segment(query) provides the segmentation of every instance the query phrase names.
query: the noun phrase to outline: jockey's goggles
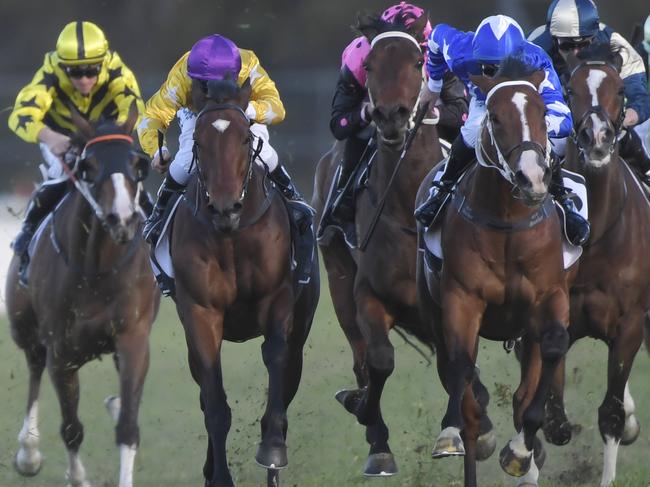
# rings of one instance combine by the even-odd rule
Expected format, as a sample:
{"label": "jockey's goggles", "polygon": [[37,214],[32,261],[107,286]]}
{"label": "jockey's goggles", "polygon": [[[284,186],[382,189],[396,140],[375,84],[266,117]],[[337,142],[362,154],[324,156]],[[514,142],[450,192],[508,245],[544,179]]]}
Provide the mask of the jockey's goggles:
{"label": "jockey's goggles", "polygon": [[500,67],[500,65],[496,63],[480,63],[481,74],[486,77],[493,78],[497,73]]}
{"label": "jockey's goggles", "polygon": [[591,44],[593,37],[586,37],[584,38],[560,38],[556,39],[557,45],[559,50],[567,52],[574,50],[581,50],[587,47]]}
{"label": "jockey's goggles", "polygon": [[94,65],[68,66],[63,66],[63,69],[67,75],[71,78],[79,79],[83,77],[89,78],[93,78],[98,76],[101,70],[101,64],[96,64]]}

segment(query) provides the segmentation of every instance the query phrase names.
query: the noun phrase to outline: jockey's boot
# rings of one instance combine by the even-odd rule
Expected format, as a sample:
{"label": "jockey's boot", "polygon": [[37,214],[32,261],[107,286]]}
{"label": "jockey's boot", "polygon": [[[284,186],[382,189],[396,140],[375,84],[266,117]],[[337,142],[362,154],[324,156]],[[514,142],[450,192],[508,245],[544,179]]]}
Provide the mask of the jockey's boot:
{"label": "jockey's boot", "polygon": [[144,214],[146,218],[150,217],[153,211],[154,206],[154,202],[149,192],[142,186],[140,187],[138,203]]}
{"label": "jockey's boot", "polygon": [[38,225],[56,206],[61,201],[67,190],[68,184],[68,180],[63,180],[59,181],[46,181],[33,193],[27,207],[25,216],[20,232],[12,242],[11,247],[17,255],[24,257]]}
{"label": "jockey's boot", "polygon": [[590,235],[590,223],[580,215],[571,197],[571,191],[564,186],[561,171],[561,165],[558,161],[554,161],[553,165],[552,178],[549,191],[554,198],[562,207],[565,213],[566,231],[566,235],[570,243],[577,246],[582,246],[588,239]]}
{"label": "jockey's boot", "polygon": [[281,164],[278,165],[269,175],[270,179],[274,182],[293,211],[293,216],[301,234],[311,225],[314,211],[308,203],[303,199],[293,182],[289,174]]}
{"label": "jockey's boot", "polygon": [[620,144],[619,154],[627,163],[631,165],[639,177],[645,184],[650,185],[650,159],[643,146],[641,139],[635,130],[631,127],[626,130],[626,135],[621,139]]}
{"label": "jockey's boot", "polygon": [[175,181],[169,173],[168,173],[158,191],[157,195],[157,199],[150,215],[145,222],[143,230],[143,236],[146,241],[155,246],[161,233],[163,224],[162,220],[168,203],[172,196],[183,191],[185,186]]}
{"label": "jockey's boot", "polygon": [[432,182],[428,198],[416,208],[414,214],[417,221],[426,227],[431,225],[440,211],[447,195],[449,194],[456,183],[459,176],[472,161],[475,153],[474,148],[468,147],[460,134],[452,144],[447,164],[440,180]]}

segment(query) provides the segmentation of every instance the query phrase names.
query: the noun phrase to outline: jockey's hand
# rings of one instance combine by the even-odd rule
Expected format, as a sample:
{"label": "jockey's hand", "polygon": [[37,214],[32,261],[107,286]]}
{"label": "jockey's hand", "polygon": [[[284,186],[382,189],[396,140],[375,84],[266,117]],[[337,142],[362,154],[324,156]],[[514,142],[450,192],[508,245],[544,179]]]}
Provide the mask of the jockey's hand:
{"label": "jockey's hand", "polygon": [[44,127],[38,134],[37,138],[39,142],[43,142],[54,155],[62,159],[64,155],[70,147],[71,143],[70,137],[52,130],[48,127]]}
{"label": "jockey's hand", "polygon": [[424,84],[420,92],[420,98],[419,102],[421,107],[428,103],[429,105],[429,110],[433,109],[439,99],[440,93],[430,91],[427,85]]}
{"label": "jockey's hand", "polygon": [[366,101],[367,102],[363,102],[360,113],[361,115],[362,120],[368,124],[372,122],[372,119],[370,111],[371,107],[370,106],[370,102]]}
{"label": "jockey's hand", "polygon": [[631,127],[637,125],[639,121],[639,116],[636,110],[628,107],[625,111],[625,114],[623,122],[623,126],[626,127]]}
{"label": "jockey's hand", "polygon": [[161,151],[156,151],[151,163],[151,167],[156,171],[160,173],[165,173],[169,166],[171,159],[171,155],[165,146],[162,149],[162,159],[161,161],[160,153]]}

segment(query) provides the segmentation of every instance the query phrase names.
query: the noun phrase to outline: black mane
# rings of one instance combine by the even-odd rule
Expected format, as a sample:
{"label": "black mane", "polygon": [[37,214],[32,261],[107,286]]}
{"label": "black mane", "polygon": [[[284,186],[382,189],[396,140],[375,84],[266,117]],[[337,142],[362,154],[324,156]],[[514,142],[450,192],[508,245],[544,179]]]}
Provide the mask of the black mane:
{"label": "black mane", "polygon": [[205,93],[207,98],[218,103],[224,103],[236,99],[239,93],[240,89],[234,76],[229,76],[222,80],[213,80],[205,82]]}
{"label": "black mane", "polygon": [[501,62],[500,67],[495,77],[504,77],[510,79],[519,79],[528,77],[538,70],[527,57],[523,50],[519,50],[507,57]]}
{"label": "black mane", "polygon": [[376,33],[375,35],[390,31],[398,31],[407,33],[408,29],[404,22],[408,19],[402,14],[398,15],[393,22],[384,21],[378,14],[371,14],[366,12],[357,14],[357,21],[353,29],[366,36],[368,31],[372,31]]}

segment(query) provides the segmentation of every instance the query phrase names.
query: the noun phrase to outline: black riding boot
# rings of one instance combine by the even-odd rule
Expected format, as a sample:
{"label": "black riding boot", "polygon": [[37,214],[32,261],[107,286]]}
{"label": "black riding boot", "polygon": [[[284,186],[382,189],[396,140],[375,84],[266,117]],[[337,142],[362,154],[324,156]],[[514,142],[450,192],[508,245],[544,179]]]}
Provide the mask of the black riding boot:
{"label": "black riding boot", "polygon": [[44,182],[33,194],[27,207],[25,216],[20,233],[16,237],[11,244],[11,247],[17,255],[24,256],[29,246],[29,244],[39,223],[50,213],[64,196],[68,186],[68,180],[54,182]]}
{"label": "black riding boot", "polygon": [[155,246],[162,230],[162,219],[170,199],[174,195],[183,191],[185,186],[175,181],[168,173],[157,193],[157,199],[150,216],[146,219],[143,231],[143,236],[146,241]]}
{"label": "black riding boot", "polygon": [[291,201],[304,201],[304,200],[295,186],[290,176],[284,167],[280,164],[269,174],[270,178],[278,187],[285,198]]}
{"label": "black riding boot", "polygon": [[573,245],[582,246],[588,239],[590,235],[590,223],[580,215],[571,197],[571,191],[564,186],[561,171],[561,165],[559,161],[553,161],[552,181],[549,187],[549,191],[554,198],[562,207],[565,213],[566,231],[566,235],[568,239]]}
{"label": "black riding boot", "polygon": [[650,160],[643,147],[642,141],[637,133],[632,128],[628,128],[625,136],[621,139],[620,144],[619,154],[635,171],[639,177],[644,183],[649,184],[650,182]]}
{"label": "black riding boot", "polygon": [[426,227],[430,226],[439,212],[446,196],[450,193],[459,176],[472,161],[475,153],[474,148],[468,147],[460,134],[452,144],[447,164],[440,180],[432,183],[428,198],[416,209],[414,214],[417,221]]}

